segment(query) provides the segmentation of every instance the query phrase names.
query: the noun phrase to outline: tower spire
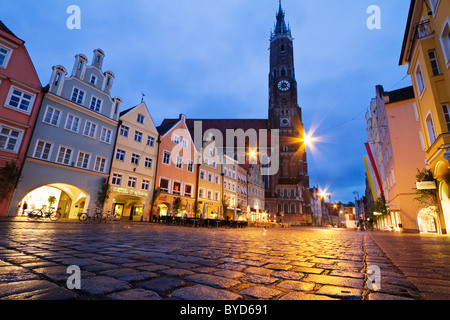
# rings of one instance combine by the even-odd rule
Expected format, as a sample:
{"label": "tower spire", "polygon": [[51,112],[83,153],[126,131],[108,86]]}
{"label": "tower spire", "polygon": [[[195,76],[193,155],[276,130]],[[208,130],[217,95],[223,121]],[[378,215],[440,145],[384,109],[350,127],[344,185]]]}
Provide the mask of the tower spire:
{"label": "tower spire", "polygon": [[279,0],[279,8],[276,17],[276,21],[275,28],[271,35],[271,40],[273,40],[278,37],[281,36],[287,36],[291,37],[291,32],[290,27],[286,25],[285,18],[285,13],[282,7],[282,5],[281,0]]}

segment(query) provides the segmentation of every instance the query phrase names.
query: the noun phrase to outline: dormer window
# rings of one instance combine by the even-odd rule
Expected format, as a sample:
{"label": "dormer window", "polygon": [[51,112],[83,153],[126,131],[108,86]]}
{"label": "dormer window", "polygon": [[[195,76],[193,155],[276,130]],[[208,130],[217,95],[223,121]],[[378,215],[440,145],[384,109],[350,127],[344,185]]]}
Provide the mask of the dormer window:
{"label": "dormer window", "polygon": [[139,114],[137,116],[137,122],[143,124],[144,124],[145,117],[143,115]]}
{"label": "dormer window", "polygon": [[93,75],[91,75],[90,83],[94,85],[96,85],[97,79],[97,77]]}
{"label": "dormer window", "polygon": [[9,61],[11,54],[12,50],[8,48],[1,45],[0,46],[0,67],[6,68],[7,65]]}

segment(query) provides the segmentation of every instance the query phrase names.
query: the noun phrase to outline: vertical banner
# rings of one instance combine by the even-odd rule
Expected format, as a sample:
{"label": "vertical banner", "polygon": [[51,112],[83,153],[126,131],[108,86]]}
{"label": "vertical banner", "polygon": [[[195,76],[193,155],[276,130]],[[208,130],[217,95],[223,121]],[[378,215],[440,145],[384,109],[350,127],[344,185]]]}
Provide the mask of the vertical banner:
{"label": "vertical banner", "polygon": [[373,184],[368,163],[367,158],[366,156],[363,156],[365,165],[366,171],[367,176],[369,185],[371,189],[372,194],[375,202],[377,201],[377,198]]}
{"label": "vertical banner", "polygon": [[372,167],[374,171],[376,179],[377,179],[378,185],[382,196],[384,197],[384,191],[382,186],[380,177],[374,160],[372,152],[368,143],[365,143],[365,145],[369,158],[371,162]]}

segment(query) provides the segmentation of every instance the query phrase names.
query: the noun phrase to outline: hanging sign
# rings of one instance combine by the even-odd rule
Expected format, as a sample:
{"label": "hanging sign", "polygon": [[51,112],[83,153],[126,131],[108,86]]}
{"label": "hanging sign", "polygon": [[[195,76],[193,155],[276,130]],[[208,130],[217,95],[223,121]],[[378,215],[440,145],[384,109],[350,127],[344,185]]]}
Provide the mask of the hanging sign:
{"label": "hanging sign", "polygon": [[425,181],[421,182],[416,182],[416,186],[418,190],[431,190],[436,189],[436,185],[434,181]]}

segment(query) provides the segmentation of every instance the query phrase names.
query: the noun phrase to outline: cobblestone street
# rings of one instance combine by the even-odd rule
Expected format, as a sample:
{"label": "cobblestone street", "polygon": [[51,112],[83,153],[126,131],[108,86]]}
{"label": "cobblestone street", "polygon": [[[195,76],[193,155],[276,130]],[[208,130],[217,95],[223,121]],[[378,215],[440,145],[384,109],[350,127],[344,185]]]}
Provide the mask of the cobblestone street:
{"label": "cobblestone street", "polygon": [[[211,229],[132,223],[83,224],[75,222],[42,223],[19,221],[0,221],[0,300],[81,299],[158,300],[313,300],[344,299],[349,300],[450,299],[450,242],[447,236],[426,236],[373,232],[352,232],[327,228]],[[69,290],[67,286],[67,267],[74,265],[81,268],[81,289]],[[374,266],[379,267],[381,278],[378,289],[370,290],[367,284],[368,272]]]}

